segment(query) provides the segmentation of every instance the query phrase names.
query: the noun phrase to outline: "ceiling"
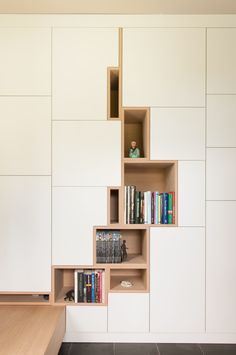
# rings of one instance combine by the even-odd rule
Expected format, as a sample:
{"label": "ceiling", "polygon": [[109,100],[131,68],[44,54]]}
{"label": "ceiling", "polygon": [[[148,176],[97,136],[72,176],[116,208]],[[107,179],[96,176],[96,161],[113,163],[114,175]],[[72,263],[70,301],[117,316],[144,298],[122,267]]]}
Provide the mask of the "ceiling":
{"label": "ceiling", "polygon": [[0,13],[11,14],[9,13],[20,14],[37,14],[41,13],[46,14],[118,14],[236,14],[236,0],[0,0]]}

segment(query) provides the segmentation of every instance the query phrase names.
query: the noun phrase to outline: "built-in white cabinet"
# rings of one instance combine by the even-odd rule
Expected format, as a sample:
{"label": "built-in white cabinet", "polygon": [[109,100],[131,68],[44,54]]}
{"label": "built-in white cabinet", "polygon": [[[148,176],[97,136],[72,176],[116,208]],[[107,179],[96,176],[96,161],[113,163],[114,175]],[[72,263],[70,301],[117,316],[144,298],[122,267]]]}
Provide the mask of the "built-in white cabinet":
{"label": "built-in white cabinet", "polygon": [[179,226],[205,226],[205,161],[179,161],[178,164],[178,222]]}
{"label": "built-in white cabinet", "polygon": [[236,93],[236,68],[235,64],[236,60],[236,28],[212,28],[207,30],[207,92],[211,94],[231,94]]}
{"label": "built-in white cabinet", "polygon": [[129,333],[141,333],[149,332],[149,293],[109,293],[108,298],[108,332]]}
{"label": "built-in white cabinet", "polygon": [[99,306],[88,306],[66,306],[66,331],[68,336],[73,336],[73,333],[85,333],[83,332],[95,333],[93,332],[100,333],[107,332],[107,307]]}
{"label": "built-in white cabinet", "polygon": [[206,332],[220,332],[227,333],[236,332],[236,305],[235,301],[236,297],[235,270],[236,272],[236,260],[235,256],[236,244],[235,232],[236,228],[236,201],[209,201],[207,204],[207,217],[206,240]]}
{"label": "built-in white cabinet", "polygon": [[78,121],[62,122],[58,121],[53,123],[53,186],[119,186],[121,183],[121,125],[119,121],[114,122],[102,121],[98,122]]}
{"label": "built-in white cabinet", "polygon": [[107,225],[107,188],[103,187],[91,187],[87,188],[73,187],[59,187],[53,189],[52,211],[53,215],[52,254],[52,261],[54,265],[93,265],[93,226],[98,225]]}
{"label": "built-in white cabinet", "polygon": [[150,235],[150,332],[204,332],[205,328],[205,228],[191,228],[151,228]]}
{"label": "built-in white cabinet", "polygon": [[236,95],[208,95],[207,98],[207,147],[236,147]]}
{"label": "built-in white cabinet", "polygon": [[75,120],[103,120],[107,119],[107,67],[112,66],[118,66],[118,28],[55,28],[53,31],[53,119],[66,120],[74,119]]}
{"label": "built-in white cabinet", "polygon": [[0,84],[0,95],[51,95],[51,28],[23,27],[5,27],[0,29]]}
{"label": "built-in white cabinet", "polygon": [[[125,28],[123,32],[123,102],[124,106],[172,106],[203,107],[205,104],[205,30],[193,28]],[[168,132],[163,133],[168,135]]]}
{"label": "built-in white cabinet", "polygon": [[51,181],[51,177],[15,176],[0,176],[0,234],[1,238],[0,259],[0,291],[33,292],[50,292],[51,288],[51,189],[50,185]]}
{"label": "built-in white cabinet", "polygon": [[205,160],[205,110],[202,108],[151,108],[150,147],[150,153],[151,159],[158,160]]}
{"label": "built-in white cabinet", "polygon": [[48,97],[4,97],[0,97],[0,175],[51,175],[51,99]]}
{"label": "built-in white cabinet", "polygon": [[236,148],[207,148],[206,174],[206,194],[207,200],[236,200],[236,183],[235,185],[236,177]]}

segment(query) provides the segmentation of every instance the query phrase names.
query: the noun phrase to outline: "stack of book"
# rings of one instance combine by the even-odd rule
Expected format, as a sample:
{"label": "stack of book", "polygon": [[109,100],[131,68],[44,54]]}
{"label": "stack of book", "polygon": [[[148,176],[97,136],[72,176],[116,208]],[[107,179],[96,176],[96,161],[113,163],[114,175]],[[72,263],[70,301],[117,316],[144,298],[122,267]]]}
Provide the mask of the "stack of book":
{"label": "stack of book", "polygon": [[153,191],[137,191],[136,186],[130,185],[125,187],[125,216],[124,216],[126,224],[175,224],[175,192],[164,192],[160,193],[157,191],[151,192]]}
{"label": "stack of book", "polygon": [[121,250],[121,235],[120,231],[108,230],[98,230],[96,233],[96,262],[99,263],[121,263],[122,259]]}
{"label": "stack of book", "polygon": [[74,295],[75,303],[104,303],[105,299],[105,270],[85,270],[74,270]]}

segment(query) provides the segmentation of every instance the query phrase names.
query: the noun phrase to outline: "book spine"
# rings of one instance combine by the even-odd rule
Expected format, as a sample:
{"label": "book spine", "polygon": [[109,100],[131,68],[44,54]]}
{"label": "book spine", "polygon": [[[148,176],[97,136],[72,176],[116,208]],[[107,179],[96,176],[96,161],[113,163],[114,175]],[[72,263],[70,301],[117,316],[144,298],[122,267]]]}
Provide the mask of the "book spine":
{"label": "book spine", "polygon": [[173,196],[171,192],[168,195],[168,224],[172,224],[173,222]]}
{"label": "book spine", "polygon": [[159,222],[158,213],[159,215],[159,203],[158,198],[159,194],[156,190],[154,198],[154,224],[158,224]]}
{"label": "book spine", "polygon": [[101,302],[104,303],[105,301],[105,272],[103,269],[102,274],[102,291],[101,295],[102,293],[102,298]]}
{"label": "book spine", "polygon": [[144,193],[144,224],[148,224],[148,196],[146,190]]}
{"label": "book spine", "polygon": [[162,213],[162,223],[164,224],[168,224],[168,193],[163,193],[163,198]]}
{"label": "book spine", "polygon": [[140,192],[140,224],[143,224],[144,222],[144,192]]}
{"label": "book spine", "polygon": [[130,224],[134,224],[135,222],[135,199],[136,187],[132,185],[131,187],[130,185]]}
{"label": "book spine", "polygon": [[135,223],[138,224],[140,223],[140,191],[136,191],[135,198]]}
{"label": "book spine", "polygon": [[93,271],[91,275],[91,302],[94,303],[95,303],[96,299],[95,294],[96,289],[95,288],[95,272]]}
{"label": "book spine", "polygon": [[86,299],[87,303],[91,303],[91,274],[92,273],[88,272],[86,274]]}
{"label": "book spine", "polygon": [[99,271],[100,276],[99,281],[100,279],[99,288],[99,303],[102,303],[102,271]]}
{"label": "book spine", "polygon": [[176,213],[175,215],[176,208],[175,210],[176,206],[175,197],[175,192],[171,192],[172,196],[172,208],[173,214],[172,212],[173,216],[172,219],[172,223],[175,224],[176,220]]}
{"label": "book spine", "polygon": [[127,186],[124,186],[124,223],[127,223],[128,216],[127,207],[127,197],[128,191]]}
{"label": "book spine", "polygon": [[159,224],[162,223],[162,198],[163,194],[161,193],[158,198],[158,203],[159,201],[158,206],[158,213],[159,211],[158,218],[158,222]]}
{"label": "book spine", "polygon": [[145,210],[146,217],[145,218],[145,223],[147,224],[151,224],[152,214],[151,203],[152,205],[152,196],[151,191],[146,191],[145,194],[146,194],[145,205],[146,205]]}
{"label": "book spine", "polygon": [[127,211],[127,218],[126,223],[129,224],[130,224],[130,186],[127,186],[127,201],[126,205]]}
{"label": "book spine", "polygon": [[74,302],[77,303],[78,303],[78,272],[76,269],[74,272]]}
{"label": "book spine", "polygon": [[83,302],[86,303],[87,301],[86,290],[87,292],[86,287],[86,275],[84,271],[83,276]]}
{"label": "book spine", "polygon": [[154,196],[155,198],[155,192],[151,192],[151,224],[154,224],[154,211],[155,201]]}
{"label": "book spine", "polygon": [[83,271],[79,271],[81,272],[78,272],[78,301],[79,303],[83,303],[83,297],[84,283],[83,285],[84,278]]}
{"label": "book spine", "polygon": [[96,270],[95,273],[95,291],[96,289],[95,294],[95,302],[98,303],[99,303],[100,286],[100,274],[98,270]]}

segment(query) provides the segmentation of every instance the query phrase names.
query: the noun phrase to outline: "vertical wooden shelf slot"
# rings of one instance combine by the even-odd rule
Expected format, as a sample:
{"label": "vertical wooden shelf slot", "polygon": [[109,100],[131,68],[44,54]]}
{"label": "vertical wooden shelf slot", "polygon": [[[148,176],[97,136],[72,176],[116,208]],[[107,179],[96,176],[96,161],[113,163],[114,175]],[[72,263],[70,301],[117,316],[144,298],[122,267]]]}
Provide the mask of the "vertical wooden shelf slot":
{"label": "vertical wooden shelf slot", "polygon": [[109,67],[108,70],[108,119],[112,120],[113,119],[119,119],[120,109],[120,104],[119,100],[120,94],[119,96],[120,85],[119,68],[115,68]]}
{"label": "vertical wooden shelf slot", "polygon": [[120,198],[120,188],[116,188],[110,187],[112,188],[108,188],[108,224],[119,224],[120,222],[120,213],[121,215],[120,206],[120,202],[119,204]]}
{"label": "vertical wooden shelf slot", "polygon": [[149,159],[149,140],[150,142],[149,135],[149,108],[125,108],[123,112],[124,118],[123,116],[124,122],[124,157],[129,159],[129,151],[130,145],[132,141],[136,141],[137,146],[140,150],[140,158],[144,158]]}

